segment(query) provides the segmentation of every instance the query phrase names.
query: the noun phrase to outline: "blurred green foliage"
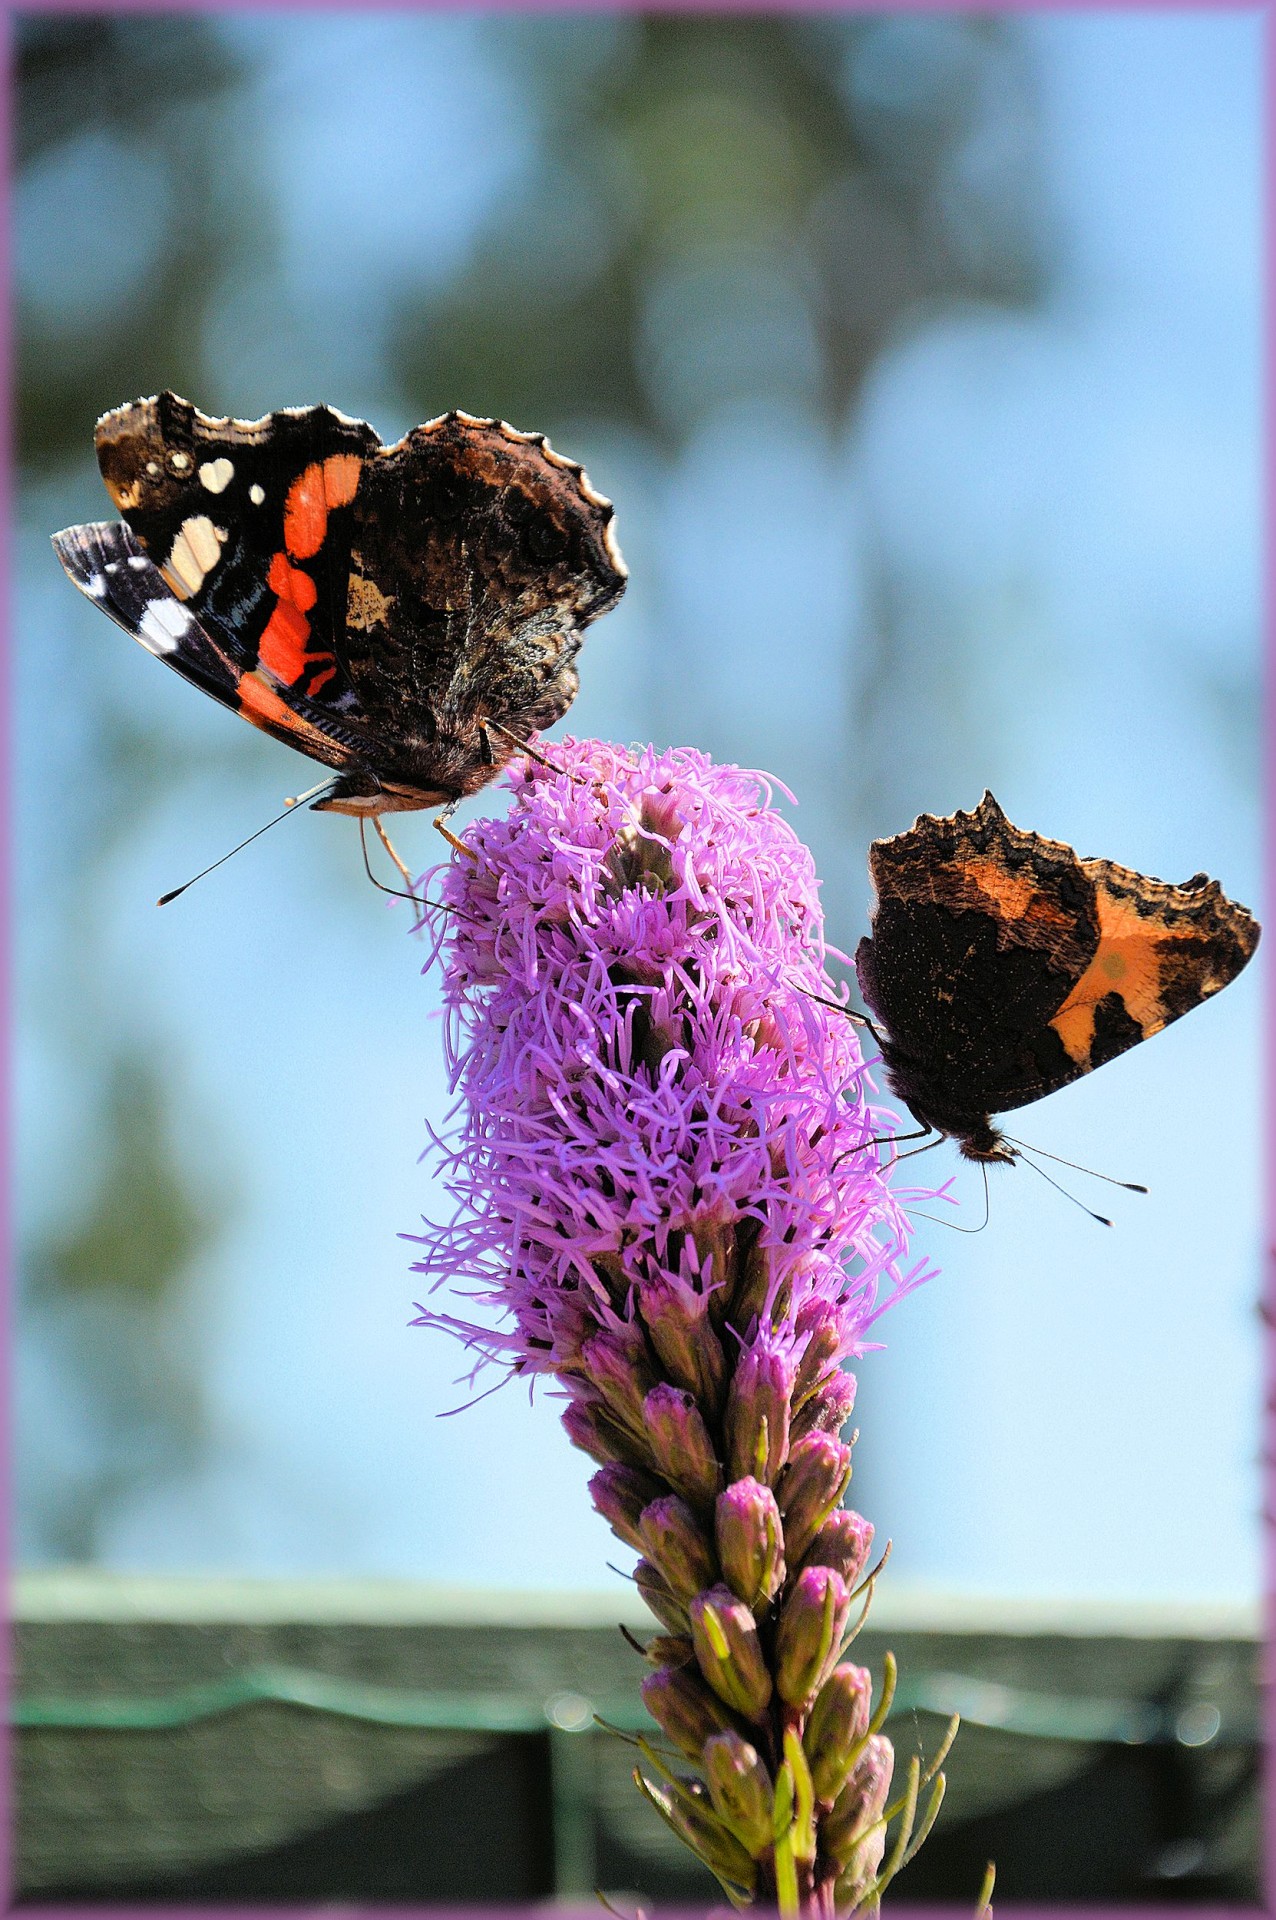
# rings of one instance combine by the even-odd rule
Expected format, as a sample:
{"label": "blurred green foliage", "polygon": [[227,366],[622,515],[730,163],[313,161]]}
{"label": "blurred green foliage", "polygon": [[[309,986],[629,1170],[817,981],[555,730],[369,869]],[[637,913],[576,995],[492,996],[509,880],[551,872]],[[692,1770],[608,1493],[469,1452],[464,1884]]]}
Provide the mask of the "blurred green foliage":
{"label": "blurred green foliage", "polygon": [[[18,458],[23,467],[44,471],[83,457],[92,420],[124,398],[168,385],[180,391],[200,385],[199,342],[205,307],[236,240],[234,222],[218,195],[218,111],[244,73],[205,21],[193,16],[83,15],[20,18],[17,33],[15,145],[19,175],[54,159],[70,144],[136,152],[154,169],[181,217],[168,223],[167,244],[149,272],[139,276],[107,322],[77,333],[70,352],[63,327],[44,325],[25,303],[19,274],[16,342]],[[127,203],[113,209],[111,240],[129,259],[131,210]]]}
{"label": "blurred green foliage", "polygon": [[213,1225],[207,1210],[189,1191],[189,1176],[174,1157],[172,1103],[156,1070],[139,1055],[116,1061],[107,1081],[102,1119],[105,1156],[97,1174],[89,1213],[67,1234],[53,1238],[46,1247],[42,1265],[45,1284],[76,1294],[113,1291],[143,1301],[159,1302],[208,1242]]}

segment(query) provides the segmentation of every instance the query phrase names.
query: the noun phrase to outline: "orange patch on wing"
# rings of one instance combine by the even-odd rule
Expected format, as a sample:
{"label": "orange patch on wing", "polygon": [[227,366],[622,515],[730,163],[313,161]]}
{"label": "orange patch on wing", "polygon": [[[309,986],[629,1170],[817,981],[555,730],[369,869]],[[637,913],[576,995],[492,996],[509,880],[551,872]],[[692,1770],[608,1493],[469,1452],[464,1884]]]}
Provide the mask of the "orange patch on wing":
{"label": "orange patch on wing", "polygon": [[284,684],[291,685],[301,678],[309,661],[307,646],[310,634],[309,621],[290,601],[280,599],[258,643],[259,662]]}
{"label": "orange patch on wing", "polygon": [[362,466],[362,458],[353,454],[338,454],[328,457],[323,464],[324,486],[328,508],[333,509],[343,507],[351,503],[355,497]]}
{"label": "orange patch on wing", "polygon": [[[1079,1064],[1087,1064],[1093,1039],[1095,1007],[1111,992],[1119,993],[1127,1014],[1140,1025],[1146,1038],[1167,1024],[1161,996],[1162,966],[1158,947],[1167,938],[1173,938],[1178,929],[1154,923],[1138,913],[1131,901],[1115,896],[1099,882],[1096,896],[1099,921],[1099,944],[1087,968],[1049,1024],[1055,1029],[1070,1057]],[[1183,928],[1183,937],[1193,938],[1193,929]]]}
{"label": "orange patch on wing", "polygon": [[[271,559],[266,581],[279,600],[258,642],[258,661],[287,686],[298,684],[310,666],[334,660],[331,651],[307,651],[311,633],[307,614],[317,600],[317,587],[311,576],[302,569],[292,567],[285,553],[277,553]],[[309,689],[314,694],[336,674],[335,665],[329,665]]]}
{"label": "orange patch on wing", "polygon": [[1044,947],[1053,944],[1053,936],[1067,936],[1075,930],[1075,917],[1062,907],[1031,871],[1011,868],[994,856],[960,856],[955,865],[964,889],[981,901],[987,901],[995,911],[994,916],[1009,935],[1011,927],[1030,928],[1034,937],[1031,944]]}
{"label": "orange patch on wing", "polygon": [[290,567],[286,554],[280,553],[273,556],[267,575],[267,582],[271,589],[280,599],[288,602],[304,614],[314,606],[317,596],[317,588],[311,576],[303,570]]}
{"label": "orange patch on wing", "polygon": [[241,712],[255,724],[275,723],[292,732],[307,732],[312,731],[303,725],[273,690],[256,674],[251,672],[242,676],[237,689]]}
{"label": "orange patch on wing", "polygon": [[319,552],[326,534],[328,507],[323,465],[311,464],[293,483],[286,497],[284,516],[284,533],[287,550],[294,558],[303,559],[312,557]]}

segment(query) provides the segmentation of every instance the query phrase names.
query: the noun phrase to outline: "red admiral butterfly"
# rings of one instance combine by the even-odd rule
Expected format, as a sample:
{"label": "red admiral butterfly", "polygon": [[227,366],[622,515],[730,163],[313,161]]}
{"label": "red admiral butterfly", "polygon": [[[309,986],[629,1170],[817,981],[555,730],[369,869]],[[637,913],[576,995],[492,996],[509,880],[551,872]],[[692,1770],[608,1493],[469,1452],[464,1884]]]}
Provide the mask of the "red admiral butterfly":
{"label": "red admiral butterfly", "polygon": [[336,771],[315,807],[364,816],[448,804],[487,785],[517,749],[519,737],[553,724],[569,707],[579,684],[574,662],[585,625],[616,603],[628,578],[612,529],[613,507],[541,436],[456,411],[441,415],[387,448],[370,426],[325,406],[274,412],[257,421],[209,418],[169,391],[107,413],[96,425],[96,449],[106,487],[125,522],[74,526],[54,536],[55,551],[73,582],[147,649],[245,720]]}
{"label": "red admiral butterfly", "polygon": [[1014,827],[987,791],[977,809],[945,818],[922,815],[911,830],[871,845],[870,868],[877,895],[870,931],[854,958],[863,997],[885,1031],[874,1029],[890,1085],[925,1130],[952,1137],[968,1160],[1008,1162],[1019,1156],[991,1122],[992,1115],[1045,1097],[1147,1038],[1228,984],[1256,951],[1258,922],[1204,873],[1173,886],[1103,860],[1079,858],[1072,848]]}

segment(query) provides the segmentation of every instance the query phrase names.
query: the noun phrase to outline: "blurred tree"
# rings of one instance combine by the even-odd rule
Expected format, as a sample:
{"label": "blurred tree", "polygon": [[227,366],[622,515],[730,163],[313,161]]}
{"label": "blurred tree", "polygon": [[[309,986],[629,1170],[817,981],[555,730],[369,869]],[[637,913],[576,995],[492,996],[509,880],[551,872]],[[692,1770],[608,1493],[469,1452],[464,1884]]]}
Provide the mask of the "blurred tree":
{"label": "blurred tree", "polygon": [[[413,414],[432,414],[464,397],[517,422],[554,423],[591,414],[640,428],[673,446],[707,410],[737,395],[792,391],[796,378],[830,424],[843,418],[872,362],[904,317],[938,296],[1025,301],[1037,294],[1042,276],[1032,224],[1005,218],[1011,150],[991,170],[1000,202],[981,223],[990,170],[955,169],[954,159],[987,120],[991,95],[1005,88],[1014,55],[999,22],[952,17],[896,46],[892,19],[674,14],[635,17],[617,45],[612,22],[580,20],[550,36],[531,18],[492,21],[504,56],[536,74],[543,122],[542,162],[524,192],[487,234],[471,267],[442,298],[402,302],[397,321],[397,370]],[[794,366],[794,337],[806,327],[807,366]]]}
{"label": "blurred tree", "polygon": [[214,1231],[208,1198],[192,1196],[188,1174],[174,1156],[172,1103],[159,1073],[135,1053],[113,1062],[100,1118],[101,1159],[87,1207],[76,1224],[33,1249],[26,1264],[27,1307],[52,1353],[77,1379],[84,1396],[76,1420],[93,1438],[82,1471],[45,1481],[36,1460],[20,1463],[20,1478],[31,1480],[47,1552],[74,1562],[96,1558],[105,1521],[142,1484],[157,1484],[189,1469],[198,1456],[205,1431],[198,1372],[177,1332],[182,1284]]}
{"label": "blurred tree", "polygon": [[163,386],[198,389],[199,346],[204,309],[234,236],[218,197],[218,106],[243,75],[206,21],[179,16],[25,16],[17,29],[16,147],[17,443],[22,465],[43,470],[84,455],[87,423],[125,397]]}

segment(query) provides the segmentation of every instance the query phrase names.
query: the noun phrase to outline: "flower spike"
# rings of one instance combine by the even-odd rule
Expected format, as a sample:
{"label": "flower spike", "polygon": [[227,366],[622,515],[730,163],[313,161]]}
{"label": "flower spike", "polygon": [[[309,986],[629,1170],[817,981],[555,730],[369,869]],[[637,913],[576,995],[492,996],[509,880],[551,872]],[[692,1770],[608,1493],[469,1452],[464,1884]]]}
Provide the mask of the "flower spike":
{"label": "flower spike", "polygon": [[686,750],[662,753],[565,740],[548,756],[514,763],[509,816],[475,821],[438,881],[448,916],[445,1035],[461,1130],[439,1146],[453,1217],[420,1235],[420,1272],[468,1297],[469,1314],[422,1313],[507,1375],[551,1377],[565,1396],[564,1430],[597,1464],[589,1487],[596,1510],[639,1558],[632,1577],[662,1629],[646,1645],[642,1698],[669,1751],[638,1735],[640,1791],[740,1907],[754,1900],[795,1920],[836,1920],[875,1903],[939,1807],[933,1791],[914,1835],[922,1779],[913,1766],[903,1808],[887,1809],[895,1754],[882,1728],[894,1685],[892,1660],[875,1710],[868,1673],[843,1659],[854,1602],[871,1600],[873,1527],[841,1504],[850,1478],[855,1380],[846,1367],[868,1348],[883,1310],[929,1276],[907,1253],[909,1222],[874,1145],[885,1134],[856,1029],[831,1003],[815,869],[760,778]]}

